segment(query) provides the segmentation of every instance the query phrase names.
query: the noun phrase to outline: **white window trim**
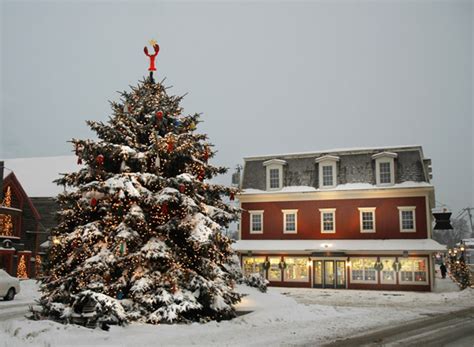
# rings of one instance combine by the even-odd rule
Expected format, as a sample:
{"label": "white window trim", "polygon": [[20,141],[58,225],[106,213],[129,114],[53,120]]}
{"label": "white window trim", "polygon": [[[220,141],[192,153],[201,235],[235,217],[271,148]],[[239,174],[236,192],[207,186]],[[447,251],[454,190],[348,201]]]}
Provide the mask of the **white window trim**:
{"label": "white window trim", "polygon": [[[336,232],[336,208],[327,208],[323,209],[319,209],[320,213],[320,232],[323,234],[335,234]],[[332,213],[333,215],[333,229],[331,230],[324,230],[324,225],[323,214],[325,213]]]}
{"label": "white window trim", "polygon": [[[263,217],[264,210],[249,210],[249,233],[252,234],[263,234],[264,226],[264,215]],[[252,219],[254,215],[260,215],[261,217],[261,230],[255,231],[253,229],[253,221]]]}
{"label": "white window trim", "polygon": [[[428,263],[429,262],[428,258],[422,257],[408,257],[408,259],[424,259],[425,261],[426,267],[425,271],[426,277],[425,275],[426,280],[424,281],[414,281],[416,280],[410,281],[402,281],[401,268],[398,274],[398,281],[399,285],[428,285],[429,274]],[[398,260],[400,263],[402,260],[400,257]],[[415,271],[410,271],[414,274]]]}
{"label": "white window trim", "polygon": [[[392,267],[387,270],[394,272],[394,276],[393,280],[384,280],[383,275],[383,271],[386,269],[382,269],[380,272],[379,270],[380,282],[382,284],[396,284],[397,279],[398,275],[396,271]],[[383,260],[390,260],[391,262],[391,266],[393,265],[393,261],[394,262],[398,259],[395,257],[380,257],[380,262],[383,263]]]}
{"label": "white window trim", "polygon": [[[371,256],[366,257],[362,257],[356,256],[358,257],[351,257],[350,274],[350,281],[351,283],[370,284],[377,284],[378,282],[379,271],[375,270],[375,279],[373,280],[359,280],[353,279],[353,271],[352,264],[354,259],[363,259],[372,258],[376,260],[374,261],[377,261],[377,257],[369,257]],[[364,268],[364,276],[365,274],[365,266]]]}
{"label": "white window trim", "polygon": [[[385,153],[380,153],[373,156],[371,157],[376,160],[375,161],[376,173],[376,185],[379,186],[390,186],[395,184],[395,163],[394,158],[396,158],[398,154],[394,153],[384,152]],[[388,163],[386,162],[390,163],[390,169],[391,181],[388,183],[381,183],[380,180],[380,163]]]}
{"label": "white window trim", "polygon": [[[283,211],[282,209],[283,217],[283,233],[286,234],[297,234],[298,226],[298,222],[297,224],[298,218],[298,210],[296,209],[284,209]],[[286,215],[288,215],[289,214],[295,214],[295,230],[286,230]]]}
{"label": "white window trim", "polygon": [[[400,206],[402,207],[398,207],[399,213],[399,228],[401,233],[415,233],[416,231],[416,206]],[[413,229],[403,229],[402,216],[402,211],[413,211]]]}
{"label": "white window trim", "polygon": [[[286,165],[286,161],[277,159],[273,159],[271,160],[266,161],[262,164],[266,167],[266,190],[268,191],[272,191],[281,190],[283,187],[283,166]],[[273,169],[278,169],[279,171],[279,186],[275,188],[270,188],[270,170]]]}
{"label": "white window trim", "polygon": [[[319,188],[322,189],[328,189],[336,187],[338,185],[337,178],[337,162],[339,161],[339,157],[335,156],[327,155],[320,157],[315,160],[319,165]],[[323,176],[323,166],[331,166],[332,168],[333,184],[331,185],[324,185]]]}
{"label": "white window trim", "polygon": [[[374,207],[366,207],[362,208],[358,208],[359,212],[360,226],[360,232],[363,233],[375,233],[376,231],[376,208]],[[364,230],[363,227],[363,220],[362,216],[363,212],[371,212],[373,215],[373,229],[368,230],[370,229]]]}

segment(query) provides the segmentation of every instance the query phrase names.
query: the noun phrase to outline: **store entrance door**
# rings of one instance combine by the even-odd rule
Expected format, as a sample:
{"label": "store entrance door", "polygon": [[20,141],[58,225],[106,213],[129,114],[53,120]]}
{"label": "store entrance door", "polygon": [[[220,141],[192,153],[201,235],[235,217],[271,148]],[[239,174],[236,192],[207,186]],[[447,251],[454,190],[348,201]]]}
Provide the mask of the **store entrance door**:
{"label": "store entrance door", "polygon": [[331,260],[313,260],[313,287],[318,288],[346,288],[346,269],[344,260]]}

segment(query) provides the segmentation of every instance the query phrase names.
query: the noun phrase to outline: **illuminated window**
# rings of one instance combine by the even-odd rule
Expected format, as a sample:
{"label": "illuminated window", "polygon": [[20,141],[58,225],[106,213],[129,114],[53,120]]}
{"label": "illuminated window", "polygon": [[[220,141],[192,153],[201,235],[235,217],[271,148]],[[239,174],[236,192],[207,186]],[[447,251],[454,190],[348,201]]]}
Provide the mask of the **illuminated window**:
{"label": "illuminated window", "polygon": [[415,211],[416,207],[410,206],[406,206],[408,207],[398,207],[399,211],[400,232],[416,232],[416,218]]}
{"label": "illuminated window", "polygon": [[250,217],[250,233],[253,234],[262,234],[263,232],[263,210],[259,211],[249,211]]}
{"label": "illuminated window", "polygon": [[427,263],[427,258],[399,258],[401,269],[399,273],[399,280],[400,284],[428,284]]}
{"label": "illuminated window", "polygon": [[268,272],[268,280],[271,281],[281,281],[281,275],[282,273],[280,267],[281,257],[270,257],[268,258],[270,265]]}
{"label": "illuminated window", "polygon": [[394,262],[395,264],[396,258],[392,257],[381,257],[380,261],[382,265],[382,269],[380,270],[381,282],[381,283],[386,284],[395,284],[396,282],[396,273],[393,267]]}
{"label": "illuminated window", "polygon": [[284,260],[286,267],[284,270],[284,280],[286,281],[305,282],[309,281],[308,259],[303,257],[285,257]]}
{"label": "illuminated window", "polygon": [[336,209],[320,209],[321,227],[321,233],[335,233],[336,227],[335,213]]}
{"label": "illuminated window", "polygon": [[254,273],[258,273],[262,276],[265,277],[265,268],[264,270],[265,257],[260,257],[244,256],[243,259],[243,267],[244,273],[245,275],[249,275]]}
{"label": "illuminated window", "polygon": [[356,283],[377,283],[377,272],[375,268],[375,265],[378,259],[374,257],[369,258],[351,258],[351,282]]}

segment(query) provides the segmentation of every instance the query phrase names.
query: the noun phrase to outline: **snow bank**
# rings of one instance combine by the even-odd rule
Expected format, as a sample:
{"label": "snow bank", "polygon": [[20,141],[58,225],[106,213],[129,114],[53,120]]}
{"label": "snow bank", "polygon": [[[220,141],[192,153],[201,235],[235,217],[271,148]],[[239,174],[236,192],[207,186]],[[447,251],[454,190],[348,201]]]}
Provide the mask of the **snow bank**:
{"label": "snow bank", "polygon": [[378,291],[309,289],[301,288],[269,288],[268,293],[264,294],[253,288],[239,286],[238,291],[246,295],[237,307],[240,316],[230,321],[173,325],[160,325],[134,324],[124,327],[112,326],[108,333],[99,329],[92,330],[82,327],[60,324],[49,321],[32,321],[21,319],[0,322],[0,340],[6,346],[82,346],[86,345],[105,346],[140,346],[144,345],[163,346],[273,346],[293,344],[301,344],[320,345],[336,339],[375,329],[440,312],[446,312],[464,308],[474,304],[474,289],[441,293],[390,292]]}

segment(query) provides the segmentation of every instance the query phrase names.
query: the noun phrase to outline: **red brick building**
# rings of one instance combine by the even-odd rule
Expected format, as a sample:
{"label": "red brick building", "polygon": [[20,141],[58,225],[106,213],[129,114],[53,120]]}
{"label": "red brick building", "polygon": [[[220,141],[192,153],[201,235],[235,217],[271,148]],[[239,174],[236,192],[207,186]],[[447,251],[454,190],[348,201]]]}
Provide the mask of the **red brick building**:
{"label": "red brick building", "polygon": [[433,253],[445,248],[431,239],[432,223],[431,209],[435,206],[434,188],[431,184],[431,160],[424,158],[421,146],[400,146],[388,148],[353,149],[308,153],[251,157],[246,158],[241,186],[242,192],[239,196],[242,212],[240,227],[240,238],[234,246],[241,255],[244,272],[259,272],[270,281],[270,285],[327,288],[406,290],[430,291],[433,287],[434,273]]}

